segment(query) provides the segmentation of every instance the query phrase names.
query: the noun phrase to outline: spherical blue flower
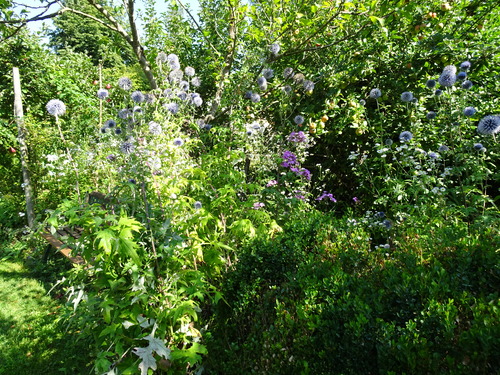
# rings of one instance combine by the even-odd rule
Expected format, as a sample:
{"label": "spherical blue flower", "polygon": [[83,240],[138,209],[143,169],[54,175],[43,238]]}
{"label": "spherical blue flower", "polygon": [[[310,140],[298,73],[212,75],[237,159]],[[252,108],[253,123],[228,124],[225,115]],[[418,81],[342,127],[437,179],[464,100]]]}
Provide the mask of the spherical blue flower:
{"label": "spherical blue flower", "polygon": [[148,123],[149,129],[149,131],[151,134],[156,136],[161,134],[162,132],[162,130],[161,125],[153,121],[152,121]]}
{"label": "spherical blue flower", "polygon": [[386,146],[391,146],[393,143],[392,139],[388,139],[390,138],[386,139],[384,143],[385,143]]}
{"label": "spherical blue flower", "polygon": [[202,86],[201,85],[201,81],[199,77],[193,77],[192,81],[191,79],[191,84],[196,87]]}
{"label": "spherical blue flower", "polygon": [[252,102],[256,103],[260,102],[260,95],[256,93],[252,93],[251,98],[250,98]]}
{"label": "spherical blue flower", "polygon": [[167,53],[161,52],[159,52],[156,59],[158,62],[162,62],[163,63],[167,62],[168,58],[166,54]]}
{"label": "spherical blue flower", "polygon": [[120,148],[121,152],[127,154],[131,154],[134,150],[135,147],[133,143],[129,142],[124,142],[121,146]]}
{"label": "spherical blue flower", "polygon": [[262,90],[266,90],[267,88],[267,79],[264,77],[262,76],[257,79],[257,83],[260,89]]}
{"label": "spherical blue flower", "polygon": [[457,70],[457,68],[453,65],[449,65],[447,66],[443,69],[443,73],[447,73],[456,74]]}
{"label": "spherical blue flower", "polygon": [[184,141],[180,138],[176,138],[173,140],[173,144],[178,147],[182,146],[184,143]]}
{"label": "spherical blue flower", "polygon": [[179,82],[179,88],[183,91],[188,91],[189,89],[189,82],[188,82],[184,80],[183,80]]}
{"label": "spherical blue flower", "polygon": [[436,85],[436,81],[432,79],[429,79],[426,83],[426,87],[431,88],[431,89],[435,87]]}
{"label": "spherical blue flower", "polygon": [[457,79],[461,80],[465,80],[466,76],[467,78],[467,73],[463,71],[460,72],[456,75]]}
{"label": "spherical blue flower", "polygon": [[466,71],[470,69],[471,65],[471,63],[469,61],[465,61],[460,64],[460,68],[461,70]]}
{"label": "spherical blue flower", "polygon": [[120,128],[116,128],[115,130],[115,134],[118,135],[120,135],[122,133],[122,129]]}
{"label": "spherical blue flower", "polygon": [[411,132],[407,131],[402,131],[399,137],[400,141],[404,142],[408,142],[409,141],[413,138],[413,134]]}
{"label": "spherical blue flower", "polygon": [[252,93],[252,91],[246,91],[244,95],[244,98],[247,99],[251,99]]}
{"label": "spherical blue flower", "polygon": [[473,85],[473,83],[469,80],[465,80],[462,84],[462,88],[465,89],[470,89]]}
{"label": "spherical blue flower", "polygon": [[118,117],[122,119],[126,119],[127,118],[131,115],[131,111],[128,109],[123,109],[118,112]]}
{"label": "spherical blue flower", "polygon": [[103,100],[109,96],[109,94],[108,90],[104,89],[99,89],[97,92],[97,97],[101,100]]}
{"label": "spherical blue flower", "polygon": [[390,220],[386,219],[382,221],[382,225],[387,229],[388,229],[388,230],[392,228],[392,222]]}
{"label": "spherical blue flower", "polygon": [[375,218],[379,219],[383,219],[385,217],[385,213],[381,211],[374,214]]}
{"label": "spherical blue flower", "polygon": [[304,82],[305,78],[305,77],[302,73],[298,73],[293,76],[294,83],[295,82],[297,84],[302,84]]}
{"label": "spherical blue flower", "polygon": [[377,99],[381,97],[382,95],[381,89],[375,88],[371,90],[369,94],[369,97],[373,99]]}
{"label": "spherical blue flower", "polygon": [[303,83],[304,90],[307,91],[311,91],[313,90],[315,86],[314,82],[313,82],[309,80],[305,80]]}
{"label": "spherical blue flower", "polygon": [[473,147],[474,147],[475,150],[479,150],[484,147],[483,146],[481,143],[480,143],[475,143]]}
{"label": "spherical blue flower", "polygon": [[169,80],[171,84],[176,84],[180,83],[183,78],[184,74],[184,72],[180,69],[173,69],[169,74]]}
{"label": "spherical blue flower", "polygon": [[187,100],[188,98],[187,93],[183,91],[177,91],[176,94],[179,99],[183,100]]}
{"label": "spherical blue flower", "polygon": [[194,208],[197,210],[201,209],[202,207],[202,203],[198,201],[197,200],[194,204]]}
{"label": "spherical blue flower", "polygon": [[103,127],[100,129],[101,133],[106,133],[107,129],[107,127]]}
{"label": "spherical blue flower", "polygon": [[434,152],[429,152],[428,155],[431,159],[435,159],[434,160],[439,158],[439,154],[438,154]]}
{"label": "spherical blue flower", "polygon": [[292,91],[292,87],[288,85],[285,85],[282,89],[283,92],[287,95],[289,95]]}
{"label": "spherical blue flower", "polygon": [[433,111],[429,111],[426,116],[428,120],[429,119],[430,120],[435,119],[437,114],[435,114],[437,113]]}
{"label": "spherical blue flower", "polygon": [[293,73],[293,69],[290,67],[288,67],[284,69],[283,73],[283,77],[286,79],[288,79],[292,77],[294,72]]}
{"label": "spherical blue flower", "polygon": [[195,69],[191,67],[189,67],[189,66],[185,68],[184,71],[187,76],[192,77],[195,75]]}
{"label": "spherical blue flower", "polygon": [[56,99],[52,99],[46,104],[46,108],[49,114],[56,117],[64,115],[66,111],[66,107],[64,103],[60,100]]}
{"label": "spherical blue flower", "polygon": [[115,121],[111,119],[112,120],[107,120],[104,124],[105,127],[108,128],[114,128],[116,126],[116,122]]}
{"label": "spherical blue flower", "polygon": [[155,102],[156,100],[156,96],[154,94],[148,93],[146,94],[145,95],[145,102],[149,104],[151,104]]}
{"label": "spherical blue flower", "polygon": [[445,152],[449,151],[449,147],[445,145],[441,145],[438,149],[439,152]]}
{"label": "spherical blue flower", "polygon": [[477,128],[478,133],[486,135],[493,135],[499,132],[500,130],[500,117],[498,116],[493,116],[489,115],[480,120],[480,121]]}
{"label": "spherical blue flower", "polygon": [[274,77],[274,70],[269,68],[265,68],[267,69],[263,69],[262,74],[266,79],[270,79]]}
{"label": "spherical blue flower", "polygon": [[203,101],[201,97],[199,96],[195,96],[192,100],[193,103],[196,107],[200,107],[203,103]]}
{"label": "spherical blue flower", "polygon": [[436,89],[434,93],[436,97],[437,96],[443,95],[441,94],[444,92],[440,89]]}
{"label": "spherical blue flower", "polygon": [[410,92],[403,92],[401,95],[401,100],[404,102],[411,102],[413,99],[414,98],[412,93]]}
{"label": "spherical blue flower", "polygon": [[279,53],[280,49],[280,45],[278,43],[274,43],[270,45],[269,50],[273,55],[277,55]]}
{"label": "spherical blue flower", "polygon": [[128,91],[132,88],[132,81],[127,77],[123,77],[118,80],[118,86],[122,89]]}
{"label": "spherical blue flower", "polygon": [[463,114],[468,117],[469,117],[473,116],[476,112],[476,109],[473,107],[467,107],[463,110]]}
{"label": "spherical blue flower", "polygon": [[178,113],[179,108],[178,104],[174,102],[169,102],[171,103],[165,103],[164,106],[168,111],[175,115],[176,114]]}
{"label": "spherical blue flower", "polygon": [[168,88],[170,89],[165,89],[163,92],[163,96],[166,98],[170,98],[173,96],[173,92],[172,89]]}
{"label": "spherical blue flower", "polygon": [[443,71],[438,80],[439,84],[444,87],[450,87],[454,85],[457,79],[457,76],[453,73],[450,71]]}
{"label": "spherical blue flower", "polygon": [[294,117],[294,122],[298,125],[302,124],[304,121],[304,117],[300,115],[298,115]]}
{"label": "spherical blue flower", "polygon": [[366,105],[366,101],[364,99],[360,99],[359,103],[361,106],[365,106]]}
{"label": "spherical blue flower", "polygon": [[138,91],[134,91],[131,95],[131,99],[135,102],[138,103],[142,103],[144,100],[144,96],[142,92]]}

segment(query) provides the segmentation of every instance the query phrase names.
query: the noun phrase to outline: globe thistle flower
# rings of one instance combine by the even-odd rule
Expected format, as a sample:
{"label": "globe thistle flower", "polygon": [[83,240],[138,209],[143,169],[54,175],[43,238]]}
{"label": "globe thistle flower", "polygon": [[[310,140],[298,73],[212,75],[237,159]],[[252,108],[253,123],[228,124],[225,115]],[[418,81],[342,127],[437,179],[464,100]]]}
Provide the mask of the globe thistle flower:
{"label": "globe thistle flower", "polygon": [[175,83],[179,84],[183,78],[184,74],[184,72],[180,69],[173,69],[169,74],[169,79],[170,83],[174,84]]}
{"label": "globe thistle flower", "polygon": [[172,89],[168,88],[170,89],[165,89],[163,92],[163,96],[166,98],[170,98],[173,96],[173,92]]}
{"label": "globe thistle flower", "polygon": [[410,92],[403,92],[401,95],[401,100],[404,102],[411,102],[413,99],[413,94]]}
{"label": "globe thistle flower", "polygon": [[122,129],[120,128],[116,128],[115,130],[115,134],[118,135],[122,134]]}
{"label": "globe thistle flower", "polygon": [[114,128],[116,125],[116,121],[115,121],[111,119],[109,120],[107,120],[104,124],[105,127],[108,128]]}
{"label": "globe thistle flower", "polygon": [[467,78],[467,73],[463,71],[462,71],[460,72],[456,75],[456,76],[458,80],[465,80],[466,76]]}
{"label": "globe thistle flower", "polygon": [[285,85],[282,89],[283,92],[287,95],[289,95],[292,91],[292,87],[288,85]]}
{"label": "globe thistle flower", "polygon": [[305,80],[303,83],[304,90],[307,91],[313,91],[313,90],[315,86],[314,82],[313,82],[309,80]]}
{"label": "globe thistle flower", "polygon": [[104,89],[99,89],[97,92],[97,97],[101,100],[102,100],[106,99],[109,95],[109,94],[108,90]]}
{"label": "globe thistle flower", "polygon": [[107,132],[107,127],[104,126],[104,128],[103,126],[100,130],[102,134],[103,132],[103,134]]}
{"label": "globe thistle flower", "polygon": [[133,111],[135,113],[142,114],[143,112],[142,107],[138,106],[134,106]]}
{"label": "globe thistle flower", "polygon": [[177,92],[176,93],[177,97],[182,100],[183,100],[183,101],[188,99],[187,93],[183,91],[179,91]]}
{"label": "globe thistle flower", "polygon": [[51,115],[57,117],[64,115],[66,111],[66,107],[64,103],[61,100],[57,99],[51,99],[46,105],[47,112]]}
{"label": "globe thistle flower", "polygon": [[439,84],[444,87],[450,87],[454,85],[457,79],[457,77],[454,72],[453,74],[451,71],[443,71],[438,80]]}
{"label": "globe thistle flower", "polygon": [[274,77],[274,70],[269,68],[265,68],[267,69],[263,69],[262,74],[265,78],[269,80],[270,79]]}
{"label": "globe thistle flower", "polygon": [[366,105],[366,101],[364,99],[360,99],[359,103],[361,106],[365,106]]}
{"label": "globe thistle flower", "polygon": [[200,107],[203,103],[203,102],[202,98],[198,95],[199,96],[195,96],[192,100],[192,102],[196,107]]}
{"label": "globe thistle flower", "polygon": [[300,115],[298,115],[294,117],[294,122],[298,125],[300,125],[304,123],[304,117]]}
{"label": "globe thistle flower", "polygon": [[179,88],[184,91],[188,91],[189,89],[189,82],[188,82],[184,80],[183,80],[179,82]]}
{"label": "globe thistle flower", "polygon": [[406,142],[410,141],[413,137],[413,134],[411,132],[407,131],[404,131],[400,134],[399,138],[401,142]]}
{"label": "globe thistle flower", "polygon": [[172,53],[167,56],[167,60],[169,63],[179,61],[179,59],[177,55]]}
{"label": "globe thistle flower", "polygon": [[441,89],[436,89],[434,93],[436,97],[437,96],[441,96],[443,92]]}
{"label": "globe thistle flower", "polygon": [[431,89],[435,87],[436,85],[436,81],[433,79],[429,79],[428,81],[427,79],[426,86],[427,88],[431,88]]}
{"label": "globe thistle flower", "polygon": [[144,94],[140,91],[135,91],[131,94],[131,98],[134,102],[138,103],[142,103],[144,100]]}
{"label": "globe thistle flower", "polygon": [[262,90],[266,90],[267,88],[267,79],[264,77],[262,76],[257,79],[257,83],[260,89]]}
{"label": "globe thistle flower", "polygon": [[201,86],[201,81],[199,77],[195,77],[191,80],[191,84],[196,87],[197,87]]}
{"label": "globe thistle flower", "polygon": [[260,95],[256,93],[252,93],[251,98],[250,98],[252,102],[256,103],[260,102],[261,99]]}
{"label": "globe thistle flower", "polygon": [[382,95],[381,89],[375,88],[371,90],[369,94],[369,97],[373,99],[377,99],[381,97]]}
{"label": "globe thistle flower", "polygon": [[445,152],[449,151],[449,147],[445,145],[441,145],[438,149],[439,152]]}
{"label": "globe thistle flower", "polygon": [[120,147],[121,152],[125,154],[130,154],[134,151],[135,147],[133,143],[129,142],[124,142]]}
{"label": "globe thistle flower", "polygon": [[128,109],[123,109],[118,112],[118,117],[122,119],[126,119],[127,118],[131,115],[131,111]]}
{"label": "globe thistle flower", "polygon": [[154,94],[148,93],[146,94],[145,95],[145,99],[144,99],[146,103],[151,104],[153,104],[156,100],[156,96]]}
{"label": "globe thistle flower", "polygon": [[159,62],[164,63],[168,61],[168,57],[166,53],[162,52],[159,52],[156,59],[158,63]]}
{"label": "globe thistle flower", "polygon": [[171,103],[165,103],[164,106],[166,109],[168,111],[175,115],[176,114],[178,113],[179,108],[178,104],[174,102],[169,102]]}
{"label": "globe thistle flower", "polygon": [[463,110],[463,114],[468,117],[472,117],[476,113],[476,109],[473,107],[467,107]]}
{"label": "globe thistle flower", "polygon": [[430,120],[435,119],[437,114],[435,114],[437,113],[433,111],[429,111],[426,116],[428,120]]}
{"label": "globe thistle flower", "polygon": [[490,116],[486,116],[482,119],[480,121],[477,128],[477,132],[484,135],[493,135],[499,132],[500,130],[500,117],[498,116],[494,116],[488,115]]}
{"label": "globe thistle flower", "polygon": [[122,89],[127,91],[131,90],[132,86],[132,81],[127,77],[123,77],[118,80],[118,86]]}
{"label": "globe thistle flower", "polygon": [[392,139],[388,138],[389,139],[386,139],[384,143],[385,143],[386,146],[392,146],[393,142]]}
{"label": "globe thistle flower", "polygon": [[475,150],[479,150],[484,147],[483,146],[481,143],[480,143],[475,143],[473,146],[473,147]]}
{"label": "globe thistle flower", "polygon": [[189,66],[184,69],[184,73],[187,75],[185,76],[194,77],[195,73],[195,69],[192,67]]}
{"label": "globe thistle flower", "polygon": [[246,99],[251,99],[252,93],[253,95],[252,91],[249,90],[245,92],[244,97]]}
{"label": "globe thistle flower", "polygon": [[468,71],[471,67],[471,63],[469,61],[465,61],[460,64],[460,69],[464,71]]}
{"label": "globe thistle flower", "polygon": [[384,217],[386,216],[384,212],[381,211],[374,214],[375,218],[380,219],[386,218]]}
{"label": "globe thistle flower", "polygon": [[443,73],[449,73],[455,75],[457,71],[457,68],[453,65],[449,65],[447,66],[443,69]]}
{"label": "globe thistle flower", "polygon": [[435,160],[439,158],[439,154],[438,154],[435,152],[429,152],[428,155],[430,158]]}
{"label": "globe thistle flower", "polygon": [[392,222],[390,220],[386,219],[384,220],[383,220],[381,224],[388,230],[390,230],[392,227]]}
{"label": "globe thistle flower", "polygon": [[178,147],[182,146],[184,143],[184,141],[180,138],[176,138],[173,140],[173,144]]}
{"label": "globe thistle flower", "polygon": [[280,49],[280,45],[278,43],[274,43],[269,46],[269,52],[270,50],[271,54],[276,55],[279,53]]}
{"label": "globe thistle flower", "polygon": [[148,125],[149,127],[149,131],[151,134],[156,136],[161,134],[162,132],[162,130],[161,125],[153,121],[150,121]]}
{"label": "globe thistle flower", "polygon": [[473,83],[469,80],[465,80],[462,84],[462,88],[465,89],[470,89],[473,85]]}
{"label": "globe thistle flower", "polygon": [[202,203],[198,201],[196,201],[193,206],[194,206],[195,210],[198,210],[202,208]]}
{"label": "globe thistle flower", "polygon": [[305,78],[304,74],[298,73],[293,76],[294,83],[295,82],[297,84],[302,84],[304,82]]}
{"label": "globe thistle flower", "polygon": [[293,69],[290,67],[288,67],[284,69],[283,73],[283,77],[286,79],[288,79],[292,77],[294,72],[293,73]]}

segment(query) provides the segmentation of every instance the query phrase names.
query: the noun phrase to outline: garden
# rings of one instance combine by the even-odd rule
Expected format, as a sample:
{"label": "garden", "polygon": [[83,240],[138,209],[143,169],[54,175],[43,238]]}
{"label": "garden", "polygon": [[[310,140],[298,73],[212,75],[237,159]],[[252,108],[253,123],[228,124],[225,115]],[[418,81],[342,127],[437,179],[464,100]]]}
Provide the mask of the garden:
{"label": "garden", "polygon": [[[500,374],[500,142],[500,8],[495,0],[252,1],[70,0],[23,5],[12,0],[0,0],[0,220],[0,353],[0,374],[222,374]],[[79,234],[58,237],[82,262],[75,265],[44,240],[62,229]],[[50,19],[53,24],[36,33],[26,28],[28,23]],[[15,87],[17,71],[20,77],[20,93]]]}

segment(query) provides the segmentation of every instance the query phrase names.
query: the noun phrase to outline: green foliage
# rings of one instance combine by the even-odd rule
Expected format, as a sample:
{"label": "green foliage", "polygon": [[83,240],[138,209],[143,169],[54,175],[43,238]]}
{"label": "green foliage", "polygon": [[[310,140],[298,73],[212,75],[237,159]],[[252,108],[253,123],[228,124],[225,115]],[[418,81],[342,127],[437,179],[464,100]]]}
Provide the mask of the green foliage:
{"label": "green foliage", "polygon": [[420,230],[413,229],[413,222],[406,225],[392,238],[390,247],[372,247],[368,233],[359,225],[346,225],[328,216],[316,214],[300,219],[300,227],[294,217],[284,228],[284,234],[270,240],[257,240],[242,249],[238,264],[228,273],[222,287],[226,299],[217,305],[212,333],[208,345],[210,356],[206,366],[209,373],[244,373],[266,374],[308,373],[319,374],[341,373],[348,374],[371,373],[436,373],[457,374],[494,372],[498,367],[494,338],[498,333],[498,291],[500,276],[497,264],[498,229],[487,231],[483,228],[470,232],[460,224],[449,223],[445,226],[426,225]]}

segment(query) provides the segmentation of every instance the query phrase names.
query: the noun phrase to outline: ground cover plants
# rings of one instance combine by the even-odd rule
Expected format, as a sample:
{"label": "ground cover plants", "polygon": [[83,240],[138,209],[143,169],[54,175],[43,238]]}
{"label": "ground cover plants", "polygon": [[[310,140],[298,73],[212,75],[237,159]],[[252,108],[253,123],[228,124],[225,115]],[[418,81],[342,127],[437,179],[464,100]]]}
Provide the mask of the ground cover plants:
{"label": "ground cover plants", "polygon": [[[57,315],[69,335],[88,345],[89,363],[79,368],[80,373],[115,374],[466,374],[498,373],[499,301],[499,135],[500,131],[499,60],[494,48],[498,32],[498,11],[492,2],[329,2],[300,4],[291,1],[248,4],[201,1],[200,22],[183,17],[178,1],[158,20],[151,7],[145,12],[148,47],[136,55],[149,58],[146,65],[93,66],[91,57],[65,50],[55,58],[23,36],[2,47],[22,65],[48,89],[33,84],[26,124],[39,227],[24,228],[22,185],[13,177],[20,168],[16,150],[0,157],[3,171],[13,171],[1,184],[0,211],[4,256],[24,255],[40,269],[44,245],[37,231],[65,226],[83,228],[82,237],[66,241],[87,263],[61,273],[51,292],[66,302]],[[13,122],[2,125],[2,145],[14,141]],[[105,196],[97,203],[88,198],[97,191]],[[7,106],[7,95],[1,95],[2,106]]]}

